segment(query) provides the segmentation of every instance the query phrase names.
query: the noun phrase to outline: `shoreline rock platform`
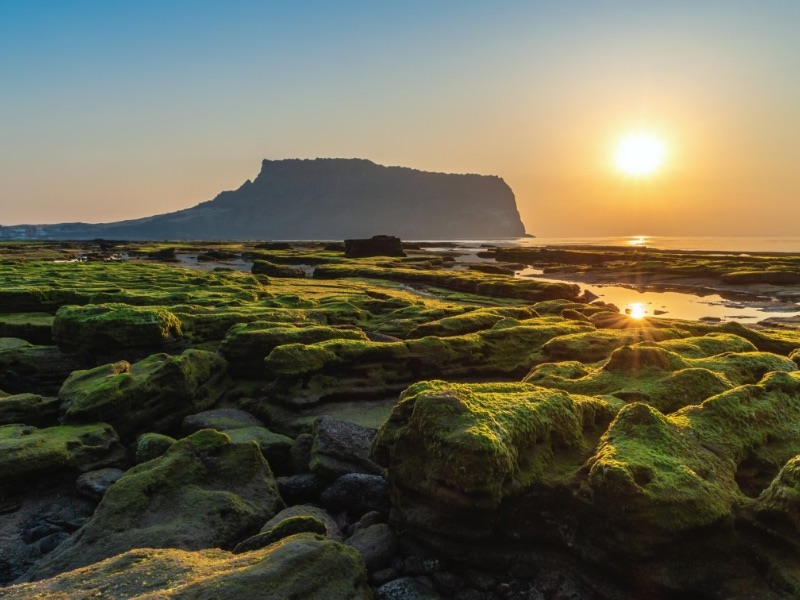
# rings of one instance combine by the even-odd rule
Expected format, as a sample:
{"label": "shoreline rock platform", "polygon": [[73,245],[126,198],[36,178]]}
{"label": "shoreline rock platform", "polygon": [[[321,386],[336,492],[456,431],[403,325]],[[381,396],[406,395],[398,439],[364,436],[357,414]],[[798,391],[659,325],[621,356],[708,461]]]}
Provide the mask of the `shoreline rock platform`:
{"label": "shoreline rock platform", "polygon": [[[0,245],[0,495],[0,596],[10,598],[335,598],[495,600],[508,599],[638,600],[642,598],[787,599],[800,596],[800,477],[800,329],[631,317],[582,294],[577,285],[516,279],[498,269],[458,270],[446,255],[391,249],[348,256],[343,244],[104,243]],[[174,256],[206,256],[202,268],[188,269]],[[501,262],[533,264],[530,256],[508,254]],[[225,260],[254,264],[252,272],[230,269]],[[753,269],[747,264],[724,263],[725,274]],[[96,259],[70,262],[80,253]]]}

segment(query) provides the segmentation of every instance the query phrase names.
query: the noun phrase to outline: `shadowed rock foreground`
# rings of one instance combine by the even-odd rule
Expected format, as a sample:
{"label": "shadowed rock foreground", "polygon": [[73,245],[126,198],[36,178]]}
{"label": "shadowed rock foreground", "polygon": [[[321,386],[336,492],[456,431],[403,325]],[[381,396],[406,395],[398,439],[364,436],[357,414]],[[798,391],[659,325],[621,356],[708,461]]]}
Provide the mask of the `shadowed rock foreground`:
{"label": "shadowed rock foreground", "polygon": [[[369,598],[539,599],[637,600],[642,598],[787,599],[800,596],[800,477],[800,331],[787,326],[777,329],[629,317],[603,302],[588,303],[577,286],[517,279],[497,273],[458,270],[438,255],[349,258],[337,247],[185,246],[169,253],[160,245],[125,245],[128,256],[155,256],[183,263],[142,260],[53,263],[51,252],[72,251],[36,246],[0,264],[0,326],[7,322],[18,337],[0,339],[0,577],[2,597]],[[202,269],[186,269],[187,254],[287,266],[304,271],[244,272],[219,264]]]}

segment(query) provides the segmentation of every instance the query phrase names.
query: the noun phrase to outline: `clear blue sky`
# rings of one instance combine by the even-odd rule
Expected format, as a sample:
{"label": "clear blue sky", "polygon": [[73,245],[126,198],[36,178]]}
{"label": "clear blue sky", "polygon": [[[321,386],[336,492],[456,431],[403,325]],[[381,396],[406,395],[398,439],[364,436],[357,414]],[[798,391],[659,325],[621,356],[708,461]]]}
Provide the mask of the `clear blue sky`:
{"label": "clear blue sky", "polygon": [[[800,19],[800,1],[662,2],[604,1],[432,2],[79,1],[0,0],[0,224],[119,220],[190,207],[257,175],[261,158],[363,157],[382,163],[437,171],[500,174],[513,188],[528,231],[540,235],[622,235],[629,234],[788,235],[800,233],[800,53],[796,29]],[[615,171],[610,160],[616,140],[627,131],[642,127],[658,133],[669,145],[667,167],[653,179],[633,182]]]}

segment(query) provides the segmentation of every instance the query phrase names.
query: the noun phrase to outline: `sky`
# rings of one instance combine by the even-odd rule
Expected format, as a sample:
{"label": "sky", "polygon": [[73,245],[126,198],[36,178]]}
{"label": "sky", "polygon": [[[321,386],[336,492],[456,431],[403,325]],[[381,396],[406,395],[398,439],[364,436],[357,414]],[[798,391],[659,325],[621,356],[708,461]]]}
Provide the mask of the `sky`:
{"label": "sky", "polygon": [[[607,0],[511,1],[343,1],[74,0],[0,0],[0,223],[106,222],[169,212],[204,202],[257,176],[262,159],[346,157],[439,172],[497,174],[512,187],[527,232],[540,236],[678,235],[798,235],[800,229],[800,47],[796,34],[800,5],[796,0],[647,2]],[[613,167],[614,145],[627,133],[643,129],[661,138],[668,149],[664,167],[651,177],[631,178]]]}

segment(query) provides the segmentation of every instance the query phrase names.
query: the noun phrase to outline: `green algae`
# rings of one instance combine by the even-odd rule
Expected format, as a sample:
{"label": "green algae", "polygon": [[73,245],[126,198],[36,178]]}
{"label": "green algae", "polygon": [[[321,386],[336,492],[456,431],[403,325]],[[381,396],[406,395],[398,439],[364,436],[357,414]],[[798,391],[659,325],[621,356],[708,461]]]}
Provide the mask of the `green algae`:
{"label": "green algae", "polygon": [[175,443],[161,456],[131,468],[107,491],[92,517],[77,534],[66,541],[36,565],[34,573],[38,579],[99,561],[134,548],[177,548],[195,550],[214,547],[231,547],[244,538],[254,533],[283,506],[270,468],[255,444],[232,444],[227,435],[211,430],[203,430]]}
{"label": "green algae", "polygon": [[546,341],[554,336],[589,329],[590,325],[551,317],[526,319],[517,326],[497,328],[470,334],[440,338],[432,336],[395,342],[375,342],[363,340],[332,340],[305,345],[289,344],[275,348],[264,361],[268,376],[276,379],[267,387],[271,396],[282,401],[298,404],[314,403],[324,398],[354,393],[378,395],[403,387],[417,380],[432,377],[520,376],[530,368],[534,355]]}
{"label": "green algae", "polygon": [[67,425],[39,429],[27,425],[15,424],[0,426],[0,481],[27,480],[56,475],[60,472],[83,472],[122,462],[125,454],[116,433],[110,425],[100,423],[88,425]]}
{"label": "green algae", "polygon": [[31,313],[13,313],[0,315],[0,337],[22,338],[31,343],[44,345],[52,344],[52,328],[54,317],[51,313],[33,312]]}
{"label": "green algae", "polygon": [[524,381],[580,394],[599,395],[611,394],[625,401],[643,401],[665,412],[672,412],[684,406],[695,404],[735,386],[757,383],[767,373],[773,371],[787,372],[796,370],[796,366],[790,359],[769,353],[749,351],[753,346],[746,340],[730,334],[715,333],[707,336],[667,340],[660,342],[645,342],[617,348],[604,364],[582,366],[570,361],[535,366]]}
{"label": "green algae", "polygon": [[511,307],[507,308],[486,308],[470,310],[461,314],[445,317],[419,325],[409,332],[408,337],[416,338],[430,336],[449,336],[466,334],[491,328],[505,318],[526,319],[540,316],[536,311],[528,307]]}
{"label": "green algae", "polygon": [[131,306],[117,303],[109,304],[78,306],[63,306],[57,311],[53,324],[53,337],[56,343],[63,347],[74,349],[84,349],[138,347],[162,347],[172,340],[181,336],[181,323],[173,314],[164,308]]}
{"label": "green algae", "polygon": [[555,283],[516,279],[507,276],[481,273],[469,271],[421,270],[397,267],[333,264],[328,264],[316,268],[314,278],[353,278],[386,279],[402,282],[423,284],[434,287],[489,296],[520,299],[534,302],[544,300],[560,298],[568,299],[577,297],[579,290],[578,285],[563,283]]}
{"label": "green algae", "polygon": [[114,424],[120,434],[127,435],[151,424],[157,419],[170,414],[185,415],[208,408],[217,400],[218,386],[225,374],[228,365],[221,357],[205,351],[189,349],[179,356],[156,354],[134,364],[122,361],[72,373],[59,392],[63,417],[66,422],[81,422],[101,420]]}
{"label": "green algae", "polygon": [[135,549],[85,568],[42,581],[15,585],[4,589],[4,595],[11,600],[41,598],[63,600],[80,597],[129,598],[175,598],[203,600],[217,600],[221,598],[263,598],[269,600],[300,598],[311,600],[367,600],[372,597],[363,560],[357,550],[312,533],[303,533],[285,538],[265,548],[236,555],[217,549],[201,550],[192,552],[178,549]]}
{"label": "green algae", "polygon": [[497,507],[504,498],[555,476],[557,470],[552,467],[557,453],[576,447],[585,451],[590,447],[583,435],[584,428],[603,426],[613,418],[613,412],[606,402],[599,399],[576,396],[523,383],[453,384],[439,380],[414,384],[405,391],[389,419],[380,429],[373,444],[373,458],[388,468],[391,478],[445,505],[458,506]]}

